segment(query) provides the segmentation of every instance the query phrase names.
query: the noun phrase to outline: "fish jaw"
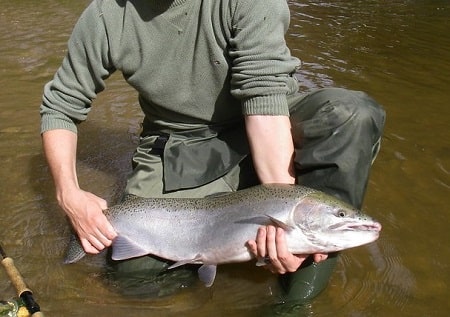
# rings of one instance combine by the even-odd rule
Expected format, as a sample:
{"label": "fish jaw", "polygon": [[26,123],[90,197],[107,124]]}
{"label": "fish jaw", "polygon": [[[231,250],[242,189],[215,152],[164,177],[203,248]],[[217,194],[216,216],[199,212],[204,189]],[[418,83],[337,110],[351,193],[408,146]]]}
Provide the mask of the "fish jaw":
{"label": "fish jaw", "polygon": [[365,221],[363,222],[359,221],[344,221],[342,222],[329,227],[328,229],[333,230],[354,231],[373,232],[378,235],[379,235],[380,232],[382,228],[381,224],[375,221],[369,221]]}
{"label": "fish jaw", "polygon": [[307,243],[303,242],[303,254],[320,253],[327,253],[345,250],[367,244],[375,241],[379,238],[381,226],[378,222],[363,223],[357,222],[343,222],[338,225],[336,224],[329,227],[325,227],[320,230],[311,231],[304,228],[301,231],[302,235],[302,239],[306,239]]}
{"label": "fish jaw", "polygon": [[382,228],[381,224],[361,212],[348,204],[336,198],[320,192],[315,192],[299,201],[291,214],[291,219],[300,230],[306,238],[311,246],[310,251],[317,252],[333,252],[355,247],[370,243],[378,239]]}
{"label": "fish jaw", "polygon": [[370,220],[365,221],[345,221],[339,224],[331,226],[327,229],[330,239],[333,239],[334,243],[338,248],[342,250],[355,247],[374,242],[379,238],[380,233],[382,226],[378,222]]}

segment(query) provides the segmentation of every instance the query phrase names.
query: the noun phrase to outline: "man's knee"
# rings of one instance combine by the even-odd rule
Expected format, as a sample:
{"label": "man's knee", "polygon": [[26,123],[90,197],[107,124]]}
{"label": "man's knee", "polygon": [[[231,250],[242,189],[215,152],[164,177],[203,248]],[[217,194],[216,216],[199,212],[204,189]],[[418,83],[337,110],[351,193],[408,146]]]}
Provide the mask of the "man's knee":
{"label": "man's knee", "polygon": [[324,88],[312,92],[303,98],[298,104],[294,106],[291,112],[291,120],[294,129],[302,129],[301,134],[305,137],[320,137],[334,132],[338,129],[345,129],[350,128],[357,129],[361,127],[370,127],[373,132],[374,139],[378,139],[384,127],[385,113],[382,107],[373,99],[364,92],[349,90],[341,88]]}
{"label": "man's knee", "polygon": [[323,96],[316,96],[322,105],[316,115],[321,116],[325,113],[327,117],[331,129],[349,129],[355,132],[364,132],[367,136],[371,136],[373,144],[378,141],[381,136],[384,127],[385,119],[385,112],[382,106],[364,92],[349,90],[341,88],[328,88],[317,91]]}
{"label": "man's knee", "polygon": [[356,118],[361,124],[366,126],[372,129],[374,140],[374,142],[380,138],[384,127],[385,121],[385,112],[382,106],[379,104],[372,98],[365,93],[360,91],[350,91],[353,101],[350,105],[354,108],[353,112],[354,111]]}

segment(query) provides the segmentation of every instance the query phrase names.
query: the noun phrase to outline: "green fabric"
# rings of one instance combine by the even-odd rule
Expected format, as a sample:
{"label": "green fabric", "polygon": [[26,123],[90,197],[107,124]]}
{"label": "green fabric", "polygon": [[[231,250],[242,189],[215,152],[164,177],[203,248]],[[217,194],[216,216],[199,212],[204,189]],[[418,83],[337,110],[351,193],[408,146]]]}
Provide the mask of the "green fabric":
{"label": "green fabric", "polygon": [[286,95],[297,91],[297,81],[290,75],[300,65],[299,60],[291,56],[283,37],[289,25],[289,9],[285,0],[192,0],[167,2],[160,0],[95,0],[85,10],[75,27],[68,43],[68,53],[54,79],[45,86],[41,112],[41,131],[60,128],[76,131],[76,123],[84,121],[89,112],[93,100],[105,87],[105,80],[116,70],[121,71],[128,83],[138,91],[140,104],[146,117],[144,124],[144,133],[148,130],[147,124],[158,123],[169,129],[173,128],[172,123],[183,123],[185,128],[190,129],[207,124],[233,121],[246,114],[289,115]]}
{"label": "green fabric", "polygon": [[[302,95],[298,94],[291,101],[293,105],[291,114],[296,150],[296,169],[299,183],[322,190],[359,207],[362,203],[371,165],[378,152],[381,135],[384,127],[385,114],[382,108],[371,98],[364,93],[342,89],[331,88],[318,90]],[[150,152],[157,135],[143,140],[134,159],[135,168],[130,178],[126,192],[145,197],[202,197],[217,192],[232,191],[257,184],[257,178],[251,166],[251,159],[248,157],[224,176],[208,184],[187,190],[164,192],[162,179],[163,175],[161,156]],[[333,254],[325,261],[318,264],[312,262],[312,258],[308,259],[297,272],[279,276],[283,296],[282,300],[286,305],[276,306],[272,308],[283,315],[297,312],[299,307],[319,294],[326,286],[337,260],[337,254]],[[144,263],[158,260],[151,257],[145,257]],[[119,265],[127,266],[126,261]],[[210,165],[209,169],[214,169],[214,165]],[[129,271],[131,279],[133,274]]]}
{"label": "green fabric", "polygon": [[326,287],[335,267],[338,257],[337,253],[328,255],[327,260],[317,263],[313,262],[311,257],[306,260],[302,265],[300,269],[293,273],[288,273],[279,277],[280,283],[283,293],[283,302],[290,304],[305,303],[315,297],[326,288]]}
{"label": "green fabric", "polygon": [[244,159],[248,153],[248,149],[243,122],[239,122],[223,127],[219,127],[203,128],[170,134],[162,155],[164,174],[164,185],[165,191],[171,191],[181,189],[191,188],[206,184],[224,175]]}
{"label": "green fabric", "polygon": [[[206,184],[181,190],[173,191],[168,191],[165,189],[164,176],[164,167],[162,155],[152,153],[152,148],[158,136],[151,136],[140,139],[142,140],[133,157],[133,170],[127,181],[127,185],[124,193],[142,197],[166,197],[199,198],[218,193],[238,190],[244,184],[256,184],[257,178],[253,171],[249,165],[249,159],[245,159],[235,166],[234,166],[224,175]],[[203,166],[201,170],[214,170],[214,164],[207,166]],[[201,175],[197,176],[200,180]]]}
{"label": "green fabric", "polygon": [[156,258],[149,256],[145,256],[124,261],[110,261],[107,276],[108,280],[113,284],[122,295],[143,297],[143,296],[155,298],[170,295],[183,288],[188,287],[198,282],[197,272],[197,266],[184,266],[169,270],[166,269],[171,263],[162,259]]}
{"label": "green fabric", "polygon": [[328,88],[316,90],[306,95],[299,95],[292,102],[291,116],[292,130],[295,146],[295,163],[298,183],[323,191],[349,203],[357,208],[361,208],[368,181],[371,166],[378,153],[385,121],[385,113],[381,106],[364,92],[335,88]]}

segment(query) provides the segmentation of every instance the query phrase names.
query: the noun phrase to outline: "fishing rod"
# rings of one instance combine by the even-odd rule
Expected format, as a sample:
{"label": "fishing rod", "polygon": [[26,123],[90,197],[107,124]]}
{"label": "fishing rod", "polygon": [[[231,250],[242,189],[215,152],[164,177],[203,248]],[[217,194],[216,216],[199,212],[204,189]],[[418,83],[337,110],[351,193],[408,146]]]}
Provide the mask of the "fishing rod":
{"label": "fishing rod", "polygon": [[14,286],[16,290],[18,295],[22,300],[32,317],[45,317],[41,311],[40,313],[40,308],[34,299],[32,291],[28,288],[23,279],[20,273],[16,267],[15,268],[14,262],[11,258],[7,256],[0,242],[0,248],[1,262],[5,269],[7,274],[9,277],[11,282]]}

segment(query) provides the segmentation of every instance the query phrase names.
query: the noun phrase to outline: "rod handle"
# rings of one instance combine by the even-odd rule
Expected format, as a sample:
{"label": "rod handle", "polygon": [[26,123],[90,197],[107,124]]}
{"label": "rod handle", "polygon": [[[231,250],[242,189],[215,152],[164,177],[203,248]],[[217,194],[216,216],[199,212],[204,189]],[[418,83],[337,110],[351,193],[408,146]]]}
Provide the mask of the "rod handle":
{"label": "rod handle", "polygon": [[20,273],[17,269],[14,264],[14,261],[9,257],[5,257],[1,262],[4,267],[6,272],[9,277],[11,282],[14,286],[16,290],[19,297],[20,297],[23,292],[28,292],[32,293],[31,291],[26,285]]}

